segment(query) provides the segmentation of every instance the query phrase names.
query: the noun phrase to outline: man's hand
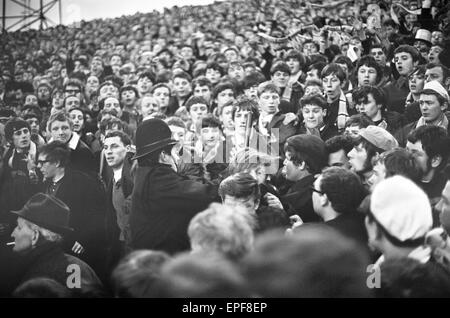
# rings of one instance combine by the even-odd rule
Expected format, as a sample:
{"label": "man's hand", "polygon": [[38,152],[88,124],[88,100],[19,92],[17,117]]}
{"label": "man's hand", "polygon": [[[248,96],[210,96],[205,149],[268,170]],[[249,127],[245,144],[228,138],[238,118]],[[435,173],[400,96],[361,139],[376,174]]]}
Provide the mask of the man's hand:
{"label": "man's hand", "polygon": [[298,117],[293,113],[286,113],[283,121],[283,125],[289,125],[287,124],[293,123],[294,127],[296,125],[298,121]]}
{"label": "man's hand", "polygon": [[73,245],[72,250],[75,254],[79,255],[83,253],[84,252],[84,248],[83,247],[79,242],[75,242],[74,247]]}
{"label": "man's hand", "polygon": [[284,209],[283,206],[280,201],[279,198],[274,195],[270,193],[266,193],[264,196],[265,199],[267,200],[269,208],[270,207],[277,208],[282,210]]}

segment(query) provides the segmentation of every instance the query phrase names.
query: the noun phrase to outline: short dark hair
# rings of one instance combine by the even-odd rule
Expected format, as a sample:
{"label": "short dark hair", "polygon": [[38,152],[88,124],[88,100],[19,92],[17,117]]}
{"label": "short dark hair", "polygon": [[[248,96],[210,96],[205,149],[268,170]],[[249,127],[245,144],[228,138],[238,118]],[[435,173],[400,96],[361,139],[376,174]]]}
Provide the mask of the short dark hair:
{"label": "short dark hair", "polygon": [[437,63],[431,62],[425,65],[427,70],[430,69],[437,67],[440,67],[442,69],[444,81],[450,76],[450,69],[444,65],[440,63]]}
{"label": "short dark hair", "polygon": [[118,130],[119,131],[114,131],[110,132],[106,135],[104,139],[116,137],[119,137],[122,143],[126,146],[131,145],[132,143],[131,139],[125,132]]}
{"label": "short dark hair", "polygon": [[413,62],[420,61],[421,55],[419,51],[413,46],[405,44],[404,44],[402,45],[401,45],[395,49],[394,54],[394,56],[399,53],[406,53],[410,54],[413,60]]}
{"label": "short dark hair", "polygon": [[289,66],[283,61],[278,61],[272,66],[270,70],[270,74],[272,75],[276,72],[278,71],[286,73],[290,75],[291,74],[291,70]]}
{"label": "short dark hair", "polygon": [[211,114],[208,114],[202,118],[201,127],[202,128],[208,128],[206,127],[215,128],[219,128],[221,131],[221,122],[216,117]]}
{"label": "short dark hair", "polygon": [[325,143],[326,148],[329,154],[336,152],[342,149],[347,154],[352,150],[354,146],[354,142],[352,137],[348,135],[337,135],[327,140]]}
{"label": "short dark hair", "polygon": [[369,126],[370,125],[374,125],[373,121],[365,114],[357,114],[350,116],[346,123],[345,127],[358,126],[361,128],[365,128]]}
{"label": "short dark hair", "polygon": [[403,148],[395,148],[385,152],[380,155],[377,161],[385,166],[386,178],[396,175],[401,175],[408,178],[415,182],[420,182],[421,173],[420,169],[414,159],[414,156],[410,152]]}
{"label": "short dark hair", "polygon": [[371,67],[375,69],[377,73],[376,79],[376,83],[379,83],[383,77],[383,71],[379,64],[378,64],[373,56],[369,55],[365,55],[360,58],[355,69],[355,73],[356,77],[358,72],[360,67],[364,66]]}
{"label": "short dark hair", "polygon": [[252,72],[244,77],[243,82],[243,90],[248,89],[254,86],[258,86],[258,85],[266,80],[264,76],[261,73],[257,72]]}
{"label": "short dark hair", "polygon": [[53,141],[44,145],[39,148],[39,153],[46,155],[47,159],[52,163],[59,163],[61,167],[67,167],[70,161],[70,151],[67,145],[60,141]]}
{"label": "short dark hair", "polygon": [[214,88],[211,96],[213,101],[215,99],[216,99],[220,92],[221,92],[227,89],[231,89],[236,97],[236,89],[232,82],[222,82],[220,83],[218,83]]}
{"label": "short dark hair", "polygon": [[138,80],[145,77],[146,78],[147,78],[153,83],[155,83],[155,74],[154,76],[153,72],[147,71],[142,73],[141,73],[138,78]]}
{"label": "short dark hair", "polygon": [[320,76],[321,78],[322,79],[330,75],[336,75],[341,82],[342,83],[346,80],[346,76],[342,68],[338,64],[334,63],[330,63],[329,65],[325,66],[321,72]]}
{"label": "short dark hair", "polygon": [[320,186],[321,191],[326,194],[334,210],[339,213],[348,213],[355,212],[356,208],[361,204],[365,194],[364,186],[362,185],[361,180],[355,173],[347,169],[340,167],[329,167],[322,172]]}
{"label": "short dark hair", "polygon": [[151,87],[150,93],[153,94],[156,89],[162,87],[164,87],[168,89],[170,95],[171,93],[171,89],[169,85],[165,83],[159,83]]}
{"label": "short dark hair", "polygon": [[327,64],[328,63],[320,62],[321,61],[312,64],[308,67],[308,71],[317,70],[318,76],[321,77],[321,73],[324,68]]}
{"label": "short dark hair", "polygon": [[375,86],[369,85],[364,85],[366,86],[361,86],[356,88],[352,93],[353,100],[356,104],[363,103],[367,103],[368,101],[368,95],[371,94],[374,99],[376,104],[381,104],[383,110],[386,106],[386,99],[384,94],[382,90],[379,88]]}
{"label": "short dark hair", "polygon": [[192,85],[192,89],[195,89],[196,86],[207,86],[211,91],[213,86],[210,80],[204,76],[200,76],[194,79],[193,78]]}
{"label": "short dark hair", "polygon": [[325,142],[318,137],[313,135],[308,135],[305,134],[301,135],[297,135],[287,138],[284,148],[285,152],[289,151],[291,154],[291,159],[296,165],[300,165],[303,161],[306,163],[307,169],[311,174],[315,174],[320,173],[322,169],[328,165],[328,153],[325,146]]}
{"label": "short dark hair", "polygon": [[302,108],[306,105],[315,105],[320,107],[323,109],[328,109],[328,105],[326,100],[324,97],[317,94],[310,94],[312,95],[307,95],[303,96],[300,100],[300,107]]}
{"label": "short dark hair", "polygon": [[206,70],[211,69],[212,69],[219,72],[221,75],[221,76],[225,75],[225,70],[216,62],[209,62],[208,64],[207,62]]}
{"label": "short dark hair", "polygon": [[354,67],[352,62],[350,58],[346,56],[342,55],[339,55],[334,58],[333,63],[344,64],[346,65],[348,69],[348,74],[349,72],[350,74]]}
{"label": "short dark hair", "polygon": [[130,85],[126,85],[126,86],[121,87],[119,91],[119,98],[121,98],[122,93],[125,91],[133,91],[138,99],[140,96],[138,91],[135,86]]}
{"label": "short dark hair", "polygon": [[442,156],[442,162],[438,168],[441,168],[447,164],[448,159],[450,155],[450,139],[447,132],[444,128],[436,126],[420,126],[412,131],[408,136],[407,140],[412,143],[421,142],[423,150],[425,151],[430,160],[436,156]]}
{"label": "short dark hair", "polygon": [[178,72],[174,72],[174,74],[172,76],[172,80],[175,80],[175,78],[182,78],[188,81],[189,82],[193,81],[192,80],[192,77],[187,73],[183,71],[176,71]]}
{"label": "short dark hair", "polygon": [[189,112],[192,105],[197,104],[205,104],[209,111],[210,104],[209,106],[209,104],[204,97],[200,96],[191,96],[187,101],[185,105],[187,111]]}
{"label": "short dark hair", "polygon": [[252,197],[256,203],[260,198],[260,189],[257,180],[247,173],[241,172],[230,176],[225,179],[220,183],[218,192],[223,201],[227,195],[237,198],[247,198]]}
{"label": "short dark hair", "polygon": [[296,50],[290,50],[286,55],[284,59],[286,61],[290,59],[294,59],[298,61],[300,64],[300,69],[303,70],[306,65],[306,59],[304,55],[300,52]]}
{"label": "short dark hair", "polygon": [[233,120],[234,120],[236,112],[241,111],[250,111],[252,116],[251,117],[251,122],[255,122],[259,118],[259,114],[258,105],[254,100],[247,98],[242,98],[233,103],[233,107],[234,105],[232,116]]}

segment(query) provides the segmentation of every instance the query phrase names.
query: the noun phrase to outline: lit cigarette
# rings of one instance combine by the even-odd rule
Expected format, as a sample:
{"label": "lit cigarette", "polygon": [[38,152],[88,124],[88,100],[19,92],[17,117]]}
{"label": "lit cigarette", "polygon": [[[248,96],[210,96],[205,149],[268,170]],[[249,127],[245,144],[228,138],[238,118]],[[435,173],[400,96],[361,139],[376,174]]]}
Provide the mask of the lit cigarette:
{"label": "lit cigarette", "polygon": [[6,244],[8,246],[15,245],[15,242],[10,242]]}

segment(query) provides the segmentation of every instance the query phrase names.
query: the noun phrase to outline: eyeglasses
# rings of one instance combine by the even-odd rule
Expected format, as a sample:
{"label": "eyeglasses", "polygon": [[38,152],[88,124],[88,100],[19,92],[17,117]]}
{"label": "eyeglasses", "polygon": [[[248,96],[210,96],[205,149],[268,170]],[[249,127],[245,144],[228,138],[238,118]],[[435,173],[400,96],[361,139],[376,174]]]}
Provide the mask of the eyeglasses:
{"label": "eyeglasses", "polygon": [[310,190],[317,193],[321,195],[324,195],[325,193],[321,191],[314,188],[314,186],[312,186],[311,185]]}
{"label": "eyeglasses", "polygon": [[50,162],[50,160],[38,160],[37,163],[37,165],[43,165],[45,163]]}
{"label": "eyeglasses", "polygon": [[71,94],[75,94],[80,93],[80,90],[79,89],[75,89],[71,90],[70,89],[66,89],[65,92],[66,93]]}

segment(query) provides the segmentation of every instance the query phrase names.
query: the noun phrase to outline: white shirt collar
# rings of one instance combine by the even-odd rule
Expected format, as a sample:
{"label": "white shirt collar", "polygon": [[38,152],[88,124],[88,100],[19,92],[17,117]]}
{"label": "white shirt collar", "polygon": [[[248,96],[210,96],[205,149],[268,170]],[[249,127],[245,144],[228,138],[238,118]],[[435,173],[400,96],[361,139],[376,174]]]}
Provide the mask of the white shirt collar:
{"label": "white shirt collar", "polygon": [[68,147],[73,150],[75,150],[79,142],[80,138],[80,136],[78,134],[74,133],[72,133],[72,136],[68,143]]}

